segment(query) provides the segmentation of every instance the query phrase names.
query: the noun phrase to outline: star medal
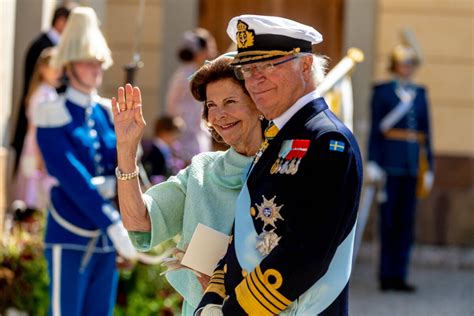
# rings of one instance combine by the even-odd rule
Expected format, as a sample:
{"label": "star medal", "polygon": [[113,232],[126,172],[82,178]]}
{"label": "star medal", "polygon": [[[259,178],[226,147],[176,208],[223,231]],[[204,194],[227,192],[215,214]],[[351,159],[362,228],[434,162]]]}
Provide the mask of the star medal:
{"label": "star medal", "polygon": [[265,231],[265,230],[258,236],[258,240],[259,240],[256,246],[256,249],[264,256],[268,255],[278,244],[281,238],[281,237],[276,234],[273,229],[273,230],[269,231]]}
{"label": "star medal", "polygon": [[278,219],[284,220],[282,216],[280,215],[280,211],[283,206],[284,205],[277,206],[274,202],[274,201],[276,197],[275,195],[271,200],[267,200],[263,195],[263,201],[260,205],[256,204],[258,211],[258,215],[255,219],[261,219],[264,223],[263,230],[268,225],[272,226],[272,227],[276,228],[275,222]]}

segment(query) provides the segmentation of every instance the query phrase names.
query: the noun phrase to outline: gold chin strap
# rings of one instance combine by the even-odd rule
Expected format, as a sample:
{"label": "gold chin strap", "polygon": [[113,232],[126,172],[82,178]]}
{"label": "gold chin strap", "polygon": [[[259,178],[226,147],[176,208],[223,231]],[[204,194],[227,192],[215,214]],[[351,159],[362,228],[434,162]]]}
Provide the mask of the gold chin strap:
{"label": "gold chin strap", "polygon": [[289,51],[282,51],[278,50],[268,51],[253,51],[243,52],[236,55],[232,64],[242,63],[250,61],[255,61],[272,57],[279,56],[286,56],[296,54],[300,52],[300,48],[294,48],[293,50]]}

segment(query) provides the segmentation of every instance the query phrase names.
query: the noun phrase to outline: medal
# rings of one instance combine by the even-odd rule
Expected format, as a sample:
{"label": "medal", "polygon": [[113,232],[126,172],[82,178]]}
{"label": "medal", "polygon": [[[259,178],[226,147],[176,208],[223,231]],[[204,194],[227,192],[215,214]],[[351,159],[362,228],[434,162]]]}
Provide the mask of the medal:
{"label": "medal", "polygon": [[288,174],[294,175],[295,174],[297,170],[296,166],[297,162],[298,159],[295,159],[291,160],[289,167]]}
{"label": "medal", "polygon": [[285,161],[280,169],[279,173],[282,174],[286,174],[286,173],[288,169],[289,163],[288,159],[287,161]]}
{"label": "medal", "polygon": [[300,139],[296,139],[292,140],[284,140],[280,149],[277,160],[275,161],[270,170],[270,174],[280,174],[295,175],[298,171],[299,165],[302,159],[306,154],[310,145],[310,140]]}
{"label": "medal", "polygon": [[293,160],[289,160],[287,161],[288,165],[286,171],[285,169],[285,174],[291,174]]}
{"label": "medal", "polygon": [[281,168],[280,163],[280,156],[274,163],[271,168],[270,173],[273,174],[278,173],[278,172],[280,169]]}
{"label": "medal", "polygon": [[268,225],[273,226],[275,229],[276,227],[275,223],[277,219],[279,219],[284,220],[280,214],[280,211],[283,206],[284,205],[277,206],[274,202],[274,201],[276,197],[275,195],[271,200],[267,200],[263,195],[263,202],[259,205],[256,204],[258,211],[258,215],[255,219],[261,219],[264,223],[263,230]]}
{"label": "medal", "polygon": [[269,231],[265,231],[265,230],[258,236],[258,240],[259,240],[256,246],[256,248],[261,254],[265,256],[269,254],[278,244],[281,237],[280,237],[275,233],[273,228],[273,230]]}

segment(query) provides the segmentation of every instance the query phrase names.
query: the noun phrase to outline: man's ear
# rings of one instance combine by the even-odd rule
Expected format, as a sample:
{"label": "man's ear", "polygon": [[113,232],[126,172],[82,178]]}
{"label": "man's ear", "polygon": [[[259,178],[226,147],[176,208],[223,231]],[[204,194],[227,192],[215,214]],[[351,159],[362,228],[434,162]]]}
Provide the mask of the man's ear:
{"label": "man's ear", "polygon": [[312,69],[313,59],[313,55],[306,55],[302,57],[302,70],[304,75],[307,76],[312,76]]}

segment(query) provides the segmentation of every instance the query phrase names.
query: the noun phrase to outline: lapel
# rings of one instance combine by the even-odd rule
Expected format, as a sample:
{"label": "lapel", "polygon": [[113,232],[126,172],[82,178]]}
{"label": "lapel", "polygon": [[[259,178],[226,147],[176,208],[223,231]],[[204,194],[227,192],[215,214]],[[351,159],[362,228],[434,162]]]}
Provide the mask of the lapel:
{"label": "lapel", "polygon": [[299,136],[300,137],[306,123],[320,112],[329,109],[323,97],[320,97],[310,102],[293,115],[290,119],[278,133],[274,139],[272,140],[262,156],[252,170],[247,181],[250,184],[257,180],[263,172],[267,169],[269,164],[273,164],[280,150],[283,140],[292,139]]}

